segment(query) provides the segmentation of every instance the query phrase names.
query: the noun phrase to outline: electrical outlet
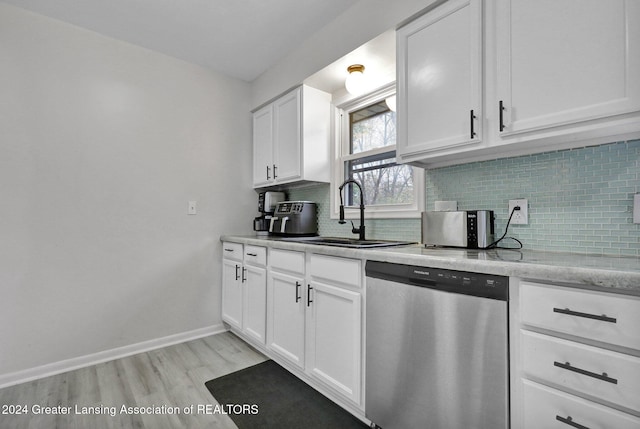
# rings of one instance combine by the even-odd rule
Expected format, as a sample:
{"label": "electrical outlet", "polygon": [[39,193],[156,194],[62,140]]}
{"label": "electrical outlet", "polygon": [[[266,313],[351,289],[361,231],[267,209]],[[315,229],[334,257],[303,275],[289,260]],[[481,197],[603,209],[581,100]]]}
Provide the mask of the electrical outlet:
{"label": "electrical outlet", "polygon": [[527,199],[515,199],[513,200],[509,200],[509,208],[508,215],[510,215],[515,206],[519,206],[521,210],[516,210],[513,214],[511,220],[511,224],[524,224],[524,225],[528,224],[528,203]]}
{"label": "electrical outlet", "polygon": [[188,214],[191,215],[196,215],[197,213],[197,206],[196,208],[197,202],[195,201],[189,201],[188,204]]}

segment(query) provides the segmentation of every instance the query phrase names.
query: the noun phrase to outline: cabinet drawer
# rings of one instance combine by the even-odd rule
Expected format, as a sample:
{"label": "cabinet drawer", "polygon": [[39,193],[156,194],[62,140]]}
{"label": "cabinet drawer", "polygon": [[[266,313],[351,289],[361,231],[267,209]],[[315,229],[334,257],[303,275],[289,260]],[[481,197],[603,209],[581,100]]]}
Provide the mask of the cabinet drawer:
{"label": "cabinet drawer", "polygon": [[271,268],[283,271],[299,274],[304,274],[305,268],[305,253],[303,252],[274,249],[270,249],[269,256]]}
{"label": "cabinet drawer", "polygon": [[[640,427],[640,419],[625,413],[577,397],[527,380],[522,380],[523,384],[524,404],[524,429],[569,429],[573,427],[585,427],[589,429],[636,429]],[[569,421],[582,426],[572,426]]]}
{"label": "cabinet drawer", "polygon": [[238,243],[227,242],[223,242],[223,258],[235,260],[242,261],[243,257],[243,245]]}
{"label": "cabinet drawer", "polygon": [[523,372],[529,378],[534,378],[542,381],[631,409],[640,411],[640,358],[528,331],[521,330],[521,338],[523,362]]}
{"label": "cabinet drawer", "polygon": [[636,297],[553,286],[523,281],[521,284],[520,299],[522,323],[589,339],[640,350],[640,298]]}
{"label": "cabinet drawer", "polygon": [[310,258],[310,273],[314,278],[327,280],[334,282],[341,283],[360,288],[362,275],[361,260],[336,257],[316,254],[312,254]]}
{"label": "cabinet drawer", "polygon": [[247,245],[244,250],[244,261],[250,264],[260,266],[266,266],[266,248],[264,247],[255,246]]}

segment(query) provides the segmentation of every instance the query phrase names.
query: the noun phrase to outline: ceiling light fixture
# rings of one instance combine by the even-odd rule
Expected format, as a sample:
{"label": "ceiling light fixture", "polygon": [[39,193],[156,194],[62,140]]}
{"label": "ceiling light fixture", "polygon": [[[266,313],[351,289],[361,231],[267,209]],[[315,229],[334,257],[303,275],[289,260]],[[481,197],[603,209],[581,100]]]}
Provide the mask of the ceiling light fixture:
{"label": "ceiling light fixture", "polygon": [[366,79],[363,73],[364,73],[365,67],[360,64],[355,64],[348,67],[347,70],[349,74],[345,81],[345,87],[348,92],[353,95],[359,95],[363,93],[366,89]]}
{"label": "ceiling light fixture", "polygon": [[393,95],[386,98],[385,101],[389,109],[394,112],[396,111],[396,95]]}

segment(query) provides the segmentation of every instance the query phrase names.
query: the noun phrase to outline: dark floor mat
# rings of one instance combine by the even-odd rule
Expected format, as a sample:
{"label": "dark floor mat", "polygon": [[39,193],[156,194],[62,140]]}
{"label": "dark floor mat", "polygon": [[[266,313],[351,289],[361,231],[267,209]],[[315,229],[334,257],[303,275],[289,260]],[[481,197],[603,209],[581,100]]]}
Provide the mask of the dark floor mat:
{"label": "dark floor mat", "polygon": [[205,382],[206,387],[224,408],[237,426],[241,429],[271,428],[276,429],[345,429],[356,428],[360,429],[369,427],[273,361],[268,360],[260,364]]}

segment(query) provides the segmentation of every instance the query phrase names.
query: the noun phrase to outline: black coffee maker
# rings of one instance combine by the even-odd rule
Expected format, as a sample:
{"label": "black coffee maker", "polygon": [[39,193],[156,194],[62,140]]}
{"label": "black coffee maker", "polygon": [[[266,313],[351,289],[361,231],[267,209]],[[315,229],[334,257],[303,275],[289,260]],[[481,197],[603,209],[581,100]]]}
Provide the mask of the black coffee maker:
{"label": "black coffee maker", "polygon": [[253,229],[259,235],[267,235],[269,230],[270,222],[276,206],[280,202],[286,200],[286,194],[282,192],[267,191],[259,193],[258,206],[258,211],[260,215],[254,219]]}

